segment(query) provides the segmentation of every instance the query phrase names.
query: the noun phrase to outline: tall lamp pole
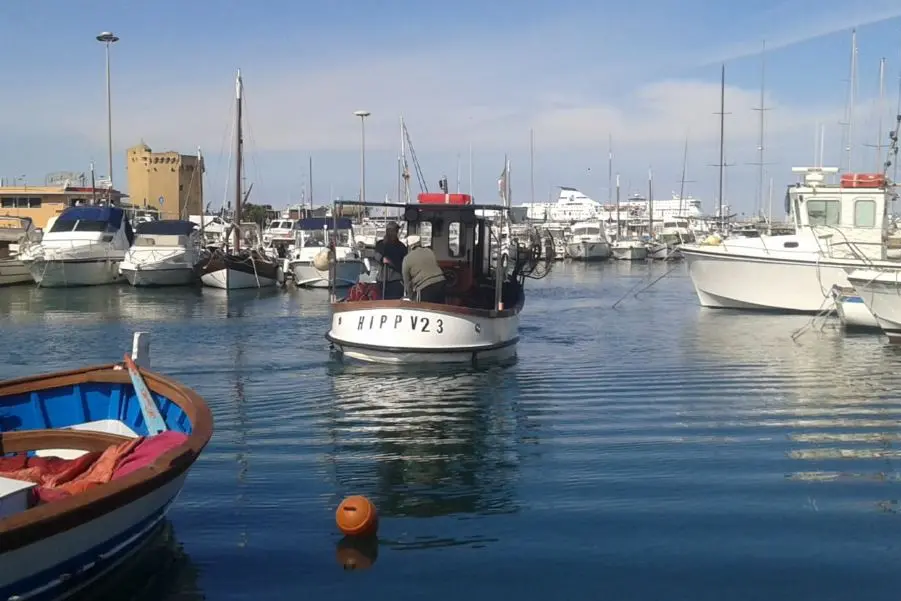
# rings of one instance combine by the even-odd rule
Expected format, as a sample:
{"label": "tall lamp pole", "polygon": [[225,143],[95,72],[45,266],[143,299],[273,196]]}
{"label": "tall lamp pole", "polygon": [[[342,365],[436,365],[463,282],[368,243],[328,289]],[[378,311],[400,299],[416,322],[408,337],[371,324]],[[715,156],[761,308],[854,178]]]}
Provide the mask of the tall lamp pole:
{"label": "tall lamp pole", "polygon": [[360,198],[361,202],[366,202],[365,173],[365,119],[372,114],[368,111],[360,110],[354,112],[354,115],[360,118],[361,122],[361,171]]}
{"label": "tall lamp pole", "polygon": [[115,42],[119,41],[119,37],[110,32],[103,32],[99,35],[95,37],[97,41],[105,44],[106,64],[106,79],[108,142],[108,176],[110,183],[110,187],[112,190],[113,182],[113,161],[112,138],[111,101],[110,66],[110,46]]}

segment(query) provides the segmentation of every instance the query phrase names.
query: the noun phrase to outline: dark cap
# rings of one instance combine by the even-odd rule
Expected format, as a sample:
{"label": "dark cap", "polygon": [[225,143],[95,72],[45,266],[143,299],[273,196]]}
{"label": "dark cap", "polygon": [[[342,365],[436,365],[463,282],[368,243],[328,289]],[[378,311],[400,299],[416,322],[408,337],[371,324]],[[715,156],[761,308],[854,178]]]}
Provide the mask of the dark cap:
{"label": "dark cap", "polygon": [[386,230],[388,230],[395,229],[393,230],[399,231],[400,227],[396,221],[391,221],[386,224]]}

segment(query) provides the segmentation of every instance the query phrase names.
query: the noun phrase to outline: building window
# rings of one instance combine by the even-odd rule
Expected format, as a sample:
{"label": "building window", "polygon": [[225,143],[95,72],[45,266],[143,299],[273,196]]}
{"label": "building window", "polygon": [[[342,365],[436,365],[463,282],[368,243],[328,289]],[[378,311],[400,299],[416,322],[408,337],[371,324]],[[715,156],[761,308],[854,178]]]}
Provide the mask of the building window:
{"label": "building window", "polygon": [[179,190],[180,192],[184,190],[184,185],[182,184],[179,185]]}
{"label": "building window", "polygon": [[5,208],[16,208],[16,198],[12,197],[13,198],[3,198],[0,201],[0,207]]}
{"label": "building window", "polygon": [[868,199],[857,199],[854,204],[854,226],[864,228],[872,228],[876,226],[876,201]]}
{"label": "building window", "polygon": [[42,207],[42,197],[5,197],[0,200],[0,207],[4,208],[31,209]]}
{"label": "building window", "polygon": [[814,226],[838,226],[841,221],[841,204],[839,200],[831,199],[817,199],[813,200],[807,200],[807,210],[809,225]]}

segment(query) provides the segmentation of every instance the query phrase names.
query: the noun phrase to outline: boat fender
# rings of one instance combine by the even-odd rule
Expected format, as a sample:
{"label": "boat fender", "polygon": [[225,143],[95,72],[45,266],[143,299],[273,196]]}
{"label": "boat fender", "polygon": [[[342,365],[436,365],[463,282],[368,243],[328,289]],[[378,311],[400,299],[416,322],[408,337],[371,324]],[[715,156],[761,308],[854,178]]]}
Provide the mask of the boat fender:
{"label": "boat fender", "polygon": [[317,270],[322,271],[327,271],[329,268],[329,254],[327,250],[321,250],[313,259],[313,265]]}
{"label": "boat fender", "polygon": [[285,273],[283,268],[280,264],[277,268],[276,277],[278,284],[283,286],[286,281]]}

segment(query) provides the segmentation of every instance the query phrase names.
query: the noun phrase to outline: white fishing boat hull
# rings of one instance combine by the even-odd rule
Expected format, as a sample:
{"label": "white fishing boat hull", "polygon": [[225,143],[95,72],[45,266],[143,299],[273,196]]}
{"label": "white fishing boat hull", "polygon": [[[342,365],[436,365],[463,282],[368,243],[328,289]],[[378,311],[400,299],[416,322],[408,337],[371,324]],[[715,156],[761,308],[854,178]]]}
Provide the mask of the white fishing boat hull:
{"label": "white fishing boat hull", "polygon": [[592,242],[580,241],[576,241],[566,244],[566,252],[571,259],[584,261],[603,260],[608,259],[611,255],[611,251],[610,244],[605,241]]}
{"label": "white fishing boat hull", "polygon": [[390,306],[365,308],[366,303],[350,303],[355,308],[333,312],[331,329],[326,336],[332,346],[333,352],[340,358],[372,363],[397,364],[472,364],[510,359],[516,356],[519,321],[518,310],[504,312],[498,317],[489,317],[487,311],[468,315],[465,311],[441,310],[442,305],[399,301],[386,301]]}
{"label": "white fishing boat hull", "polygon": [[648,250],[646,246],[637,244],[625,244],[623,245],[614,245],[612,252],[613,258],[617,260],[634,261],[642,261],[648,259]]}
{"label": "white fishing boat hull", "polygon": [[203,285],[215,288],[229,290],[259,288],[267,287],[276,285],[276,279],[269,278],[250,273],[229,268],[223,268],[208,273],[204,273],[201,278]]}
{"label": "white fishing boat hull", "polygon": [[122,507],[60,533],[4,554],[0,570],[0,590],[7,599],[6,591],[10,591],[9,599],[30,599],[34,598],[60,600],[69,598],[110,572],[149,541],[162,523],[168,511],[181,489],[187,474],[186,472],[164,485]]}
{"label": "white fishing boat hull", "polygon": [[[329,288],[329,270],[319,270],[309,261],[293,261],[288,265],[295,283],[298,287]],[[338,261],[335,265],[335,288],[342,288],[350,287],[359,282],[359,278],[362,271],[362,261]]]}
{"label": "white fishing boat hull", "polygon": [[880,329],[878,323],[872,313],[867,307],[860,295],[852,288],[843,288],[834,285],[832,293],[835,303],[835,310],[843,326],[850,329]]}
{"label": "white fishing boat hull", "polygon": [[734,255],[684,246],[680,249],[686,261],[701,306],[715,308],[748,309],[811,313],[819,312],[827,308],[833,286],[850,287],[844,266],[855,265],[855,261],[795,259]]}
{"label": "white fishing boat hull", "polygon": [[32,278],[40,287],[52,288],[65,287],[89,286],[113,284],[121,281],[122,277],[119,271],[119,266],[121,259],[108,258],[54,259],[40,257],[25,262]]}
{"label": "white fishing boat hull", "polygon": [[648,248],[648,258],[655,260],[665,260],[669,258],[672,253],[670,249],[667,245],[663,244],[656,244]]}
{"label": "white fishing boat hull", "polygon": [[34,282],[29,269],[22,261],[14,258],[0,260],[0,286],[30,283]]}
{"label": "white fishing boat hull", "polygon": [[901,343],[901,271],[881,271],[870,269],[852,270],[848,275],[848,279],[857,292],[876,322],[892,343]]}

